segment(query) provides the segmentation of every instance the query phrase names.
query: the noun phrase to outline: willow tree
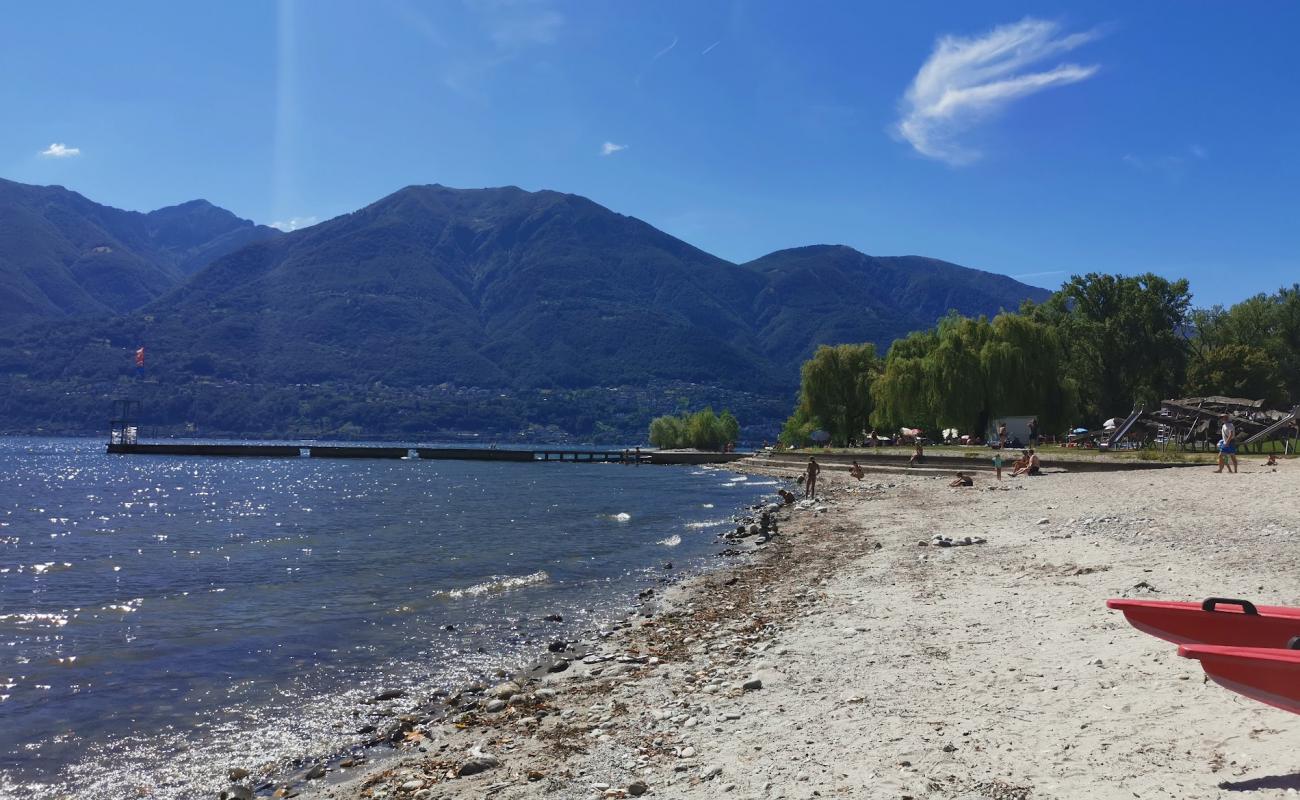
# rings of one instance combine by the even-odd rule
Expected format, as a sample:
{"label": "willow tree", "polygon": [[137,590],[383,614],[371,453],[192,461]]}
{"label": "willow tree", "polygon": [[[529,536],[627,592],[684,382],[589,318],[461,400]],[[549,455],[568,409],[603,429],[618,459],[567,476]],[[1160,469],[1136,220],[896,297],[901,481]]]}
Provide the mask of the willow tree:
{"label": "willow tree", "polygon": [[887,355],[881,375],[874,386],[877,425],[890,428],[903,425],[927,428],[956,428],[965,432],[983,433],[996,415],[1027,414],[1038,415],[1046,430],[1068,424],[1074,408],[1074,384],[1064,376],[1059,335],[1049,326],[1020,314],[1002,313],[991,322],[984,318],[965,318],[953,313],[941,320],[934,330],[896,341]]}
{"label": "willow tree", "polygon": [[872,410],[871,386],[881,369],[873,343],[859,344],[821,345],[801,369],[800,409],[795,410],[803,423],[814,419],[826,428],[834,443],[843,445],[861,436],[869,422]]}
{"label": "willow tree", "polygon": [[926,359],[938,342],[934,330],[914,333],[893,343],[888,352],[881,373],[873,385],[872,392],[874,411],[870,422],[877,428],[891,431],[903,425],[931,427],[935,420],[933,405],[929,395],[930,385],[927,376]]}

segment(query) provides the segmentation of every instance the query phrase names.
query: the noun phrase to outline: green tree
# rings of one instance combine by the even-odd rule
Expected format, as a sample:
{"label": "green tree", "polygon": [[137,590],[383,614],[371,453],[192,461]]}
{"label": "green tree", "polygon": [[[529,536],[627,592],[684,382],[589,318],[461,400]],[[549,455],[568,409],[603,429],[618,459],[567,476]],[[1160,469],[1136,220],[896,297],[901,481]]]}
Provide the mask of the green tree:
{"label": "green tree", "polygon": [[1075,276],[1045,303],[1032,309],[1033,317],[1055,328],[1063,346],[1067,372],[1078,384],[1081,409],[1095,420],[1125,412],[1138,403],[1153,408],[1160,400],[1177,394],[1183,386],[1189,349],[1184,335],[1189,317],[1190,297],[1187,280],[1171,281],[1151,273],[1136,276],[1094,274]]}
{"label": "green tree", "polygon": [[1186,393],[1191,396],[1220,395],[1253,399],[1263,399],[1270,405],[1279,406],[1287,402],[1287,390],[1276,361],[1263,348],[1240,344],[1226,344],[1198,350],[1191,360],[1188,367]]}
{"label": "green tree", "polygon": [[895,342],[887,355],[882,373],[872,388],[877,411],[872,420],[879,426],[891,430],[903,425],[931,430],[952,427],[961,431],[982,434],[993,417],[1014,414],[1036,414],[1046,430],[1067,425],[1074,412],[1074,383],[1063,375],[1061,344],[1055,329],[1024,314],[1002,313],[992,320],[964,318],[954,313],[941,320],[934,330],[915,334]]}
{"label": "green tree", "polygon": [[787,420],[778,436],[779,442],[788,446],[803,447],[808,445],[812,433],[821,427],[820,422],[811,416],[806,405],[802,402],[797,405],[795,410]]}
{"label": "green tree", "polygon": [[656,447],[663,449],[673,449],[685,446],[684,426],[680,418],[672,416],[661,416],[652,420],[649,429],[649,440]]}
{"label": "green tree", "polygon": [[815,418],[823,423],[836,444],[845,444],[861,436],[869,420],[872,410],[871,384],[881,369],[873,343],[819,346],[812,358],[803,365],[801,371],[801,405],[806,405],[809,418]]}
{"label": "green tree", "polygon": [[692,413],[684,413],[679,416],[660,416],[651,421],[649,428],[649,440],[657,447],[665,449],[682,448],[693,448],[707,450],[718,450],[728,443],[734,443],[739,437],[739,423],[729,411],[720,416],[707,407],[703,410]]}
{"label": "green tree", "polygon": [[740,438],[740,426],[737,419],[730,410],[725,410],[719,419],[722,427],[725,443],[734,444],[738,442]]}
{"label": "green tree", "polygon": [[[1218,371],[1224,384],[1261,385],[1245,379],[1234,380],[1224,371],[1232,369],[1225,361],[1227,351],[1222,348],[1237,346],[1264,353],[1274,366],[1284,391],[1272,400],[1283,405],[1300,402],[1300,283],[1271,295],[1258,294],[1227,309],[1220,306],[1194,311],[1191,316],[1194,333],[1190,340],[1193,363],[1196,367],[1196,381],[1192,380],[1191,365],[1189,365],[1189,393],[1194,394],[1193,387],[1215,385],[1215,381],[1207,381],[1208,374]],[[1273,382],[1256,374],[1256,380],[1263,380],[1262,388],[1267,392]],[[1252,369],[1258,370],[1263,366],[1257,363]]]}

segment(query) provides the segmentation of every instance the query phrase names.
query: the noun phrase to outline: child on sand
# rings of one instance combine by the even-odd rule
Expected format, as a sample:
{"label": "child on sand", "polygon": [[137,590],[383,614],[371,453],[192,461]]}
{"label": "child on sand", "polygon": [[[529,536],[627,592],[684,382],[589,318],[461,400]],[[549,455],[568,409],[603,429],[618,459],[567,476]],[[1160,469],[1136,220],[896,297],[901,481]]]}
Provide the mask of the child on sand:
{"label": "child on sand", "polygon": [[954,488],[963,487],[969,487],[973,486],[973,479],[962,472],[956,472],[956,479],[950,482],[949,486]]}
{"label": "child on sand", "polygon": [[924,455],[923,447],[919,438],[916,438],[914,446],[914,452],[909,461],[909,466],[913,466],[919,463],[923,463]]}
{"label": "child on sand", "polygon": [[858,480],[862,480],[864,476],[864,471],[855,459],[848,473],[854,478]]}
{"label": "child on sand", "polygon": [[1002,481],[1002,476],[1003,458],[1000,450],[994,452],[992,459],[993,465],[995,469],[997,480]]}

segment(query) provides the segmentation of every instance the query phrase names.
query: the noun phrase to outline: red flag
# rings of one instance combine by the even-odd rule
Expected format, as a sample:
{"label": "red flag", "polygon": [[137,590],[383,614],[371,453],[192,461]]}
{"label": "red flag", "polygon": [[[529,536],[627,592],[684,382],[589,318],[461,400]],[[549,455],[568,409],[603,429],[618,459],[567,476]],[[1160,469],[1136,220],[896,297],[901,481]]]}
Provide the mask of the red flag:
{"label": "red flag", "polygon": [[145,348],[142,346],[135,351],[135,366],[138,368],[143,368],[145,361]]}

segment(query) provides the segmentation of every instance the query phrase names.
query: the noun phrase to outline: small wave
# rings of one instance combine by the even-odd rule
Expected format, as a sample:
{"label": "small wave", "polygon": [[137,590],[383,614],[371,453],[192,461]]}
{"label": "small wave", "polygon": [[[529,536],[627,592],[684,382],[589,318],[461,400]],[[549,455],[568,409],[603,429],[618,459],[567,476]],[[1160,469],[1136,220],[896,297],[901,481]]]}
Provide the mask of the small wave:
{"label": "small wave", "polygon": [[540,571],[522,576],[493,576],[486,581],[462,589],[442,590],[434,592],[433,597],[447,597],[451,598],[476,597],[488,594],[508,591],[528,586],[541,584],[549,581],[549,575],[544,571]]}
{"label": "small wave", "polygon": [[686,523],[684,527],[691,529],[704,529],[718,526],[729,523],[730,519],[720,519],[718,520],[709,520]]}
{"label": "small wave", "polygon": [[631,520],[631,515],[625,512],[619,512],[621,513],[601,515],[603,518],[621,522],[627,522]]}
{"label": "small wave", "polygon": [[38,575],[50,572],[61,571],[72,568],[73,565],[69,562],[47,562],[39,564],[33,564],[30,568],[32,572]]}
{"label": "small wave", "polygon": [[132,613],[139,609],[143,602],[143,598],[136,598],[122,603],[104,606],[102,610],[107,611],[113,611],[121,613]]}
{"label": "small wave", "polygon": [[730,482],[735,483],[743,482],[748,481],[748,476],[742,475],[738,475],[740,476],[735,476],[730,479]]}
{"label": "small wave", "polygon": [[705,503],[701,505],[704,508],[710,509],[715,507],[713,503]]}
{"label": "small wave", "polygon": [[56,627],[64,627],[68,622],[69,618],[66,614],[46,613],[13,613],[11,614],[0,614],[0,622],[12,622],[19,625],[38,623],[47,624]]}
{"label": "small wave", "polygon": [[655,543],[669,547],[674,547],[680,544],[682,540],[679,535],[674,534]]}

